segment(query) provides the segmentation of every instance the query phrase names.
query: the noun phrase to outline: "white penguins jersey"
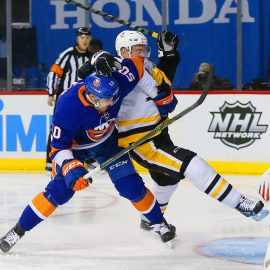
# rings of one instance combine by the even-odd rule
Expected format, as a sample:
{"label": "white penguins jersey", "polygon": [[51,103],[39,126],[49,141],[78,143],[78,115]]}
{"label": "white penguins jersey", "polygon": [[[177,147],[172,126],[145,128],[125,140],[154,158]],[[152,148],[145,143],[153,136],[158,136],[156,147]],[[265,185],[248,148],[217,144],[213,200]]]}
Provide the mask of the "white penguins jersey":
{"label": "white penguins jersey", "polygon": [[[143,76],[136,86],[134,90],[127,95],[123,100],[118,114],[119,146],[126,147],[130,144],[136,141],[148,133],[159,124],[162,122],[162,119],[155,102],[151,99],[147,101],[148,97],[152,98],[156,97],[157,93],[157,83],[151,75],[151,73],[154,67],[152,63],[148,60],[145,60],[145,68]],[[159,134],[158,132],[155,136]]]}

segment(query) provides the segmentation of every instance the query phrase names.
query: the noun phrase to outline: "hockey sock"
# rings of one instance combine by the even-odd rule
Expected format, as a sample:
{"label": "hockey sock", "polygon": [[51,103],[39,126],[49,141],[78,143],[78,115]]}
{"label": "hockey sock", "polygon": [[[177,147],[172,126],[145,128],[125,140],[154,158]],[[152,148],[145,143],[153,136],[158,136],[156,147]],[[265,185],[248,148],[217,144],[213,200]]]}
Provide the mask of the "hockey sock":
{"label": "hockey sock", "polygon": [[[170,199],[173,194],[177,188],[178,187],[178,183],[174,185],[162,186],[158,185],[155,181],[151,188],[151,191],[156,198],[159,204],[161,212],[164,214],[166,210]],[[141,215],[141,219],[142,219],[149,222],[149,220],[143,215]]]}
{"label": "hockey sock", "polygon": [[238,204],[240,200],[241,194],[229,183],[207,164],[204,160],[197,156],[195,156],[190,162],[186,169],[185,174],[184,172],[185,177],[192,181],[197,188],[204,192],[209,196],[215,199],[232,208],[235,208]]}
{"label": "hockey sock", "polygon": [[43,193],[39,193],[24,210],[19,220],[19,223],[24,230],[28,231],[35,227],[38,224],[52,214],[56,208],[44,195]]}
{"label": "hockey sock", "polygon": [[148,188],[143,198],[138,201],[134,202],[134,200],[132,203],[137,210],[141,212],[146,218],[148,220],[152,223],[160,223],[163,218],[163,214],[161,213],[159,205],[157,201],[149,189],[148,191]]}
{"label": "hockey sock", "polygon": [[156,198],[160,206],[160,208],[163,214],[166,210],[168,204],[171,197],[177,188],[178,187],[178,183],[174,185],[162,186],[159,185],[155,182],[151,188],[151,191]]}

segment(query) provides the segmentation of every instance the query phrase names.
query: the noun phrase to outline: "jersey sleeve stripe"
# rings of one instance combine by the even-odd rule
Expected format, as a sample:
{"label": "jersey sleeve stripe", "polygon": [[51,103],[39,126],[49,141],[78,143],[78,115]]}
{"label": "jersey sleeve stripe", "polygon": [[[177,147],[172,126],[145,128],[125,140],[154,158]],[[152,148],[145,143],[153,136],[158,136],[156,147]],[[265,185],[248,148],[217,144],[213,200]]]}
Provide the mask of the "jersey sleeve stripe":
{"label": "jersey sleeve stripe", "polygon": [[128,120],[119,120],[118,123],[119,127],[123,127],[128,126],[135,124],[142,123],[142,124],[151,123],[155,124],[160,118],[160,114],[159,114],[152,116],[148,117],[132,119]]}

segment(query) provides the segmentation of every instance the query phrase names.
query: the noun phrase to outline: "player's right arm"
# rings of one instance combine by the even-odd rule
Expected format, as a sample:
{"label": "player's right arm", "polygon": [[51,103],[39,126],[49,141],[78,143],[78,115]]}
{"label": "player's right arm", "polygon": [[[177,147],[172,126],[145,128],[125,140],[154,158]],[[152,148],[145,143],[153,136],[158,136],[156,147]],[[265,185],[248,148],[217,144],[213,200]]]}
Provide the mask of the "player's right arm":
{"label": "player's right arm", "polygon": [[50,159],[56,164],[55,169],[57,174],[61,174],[65,177],[65,181],[68,188],[72,189],[75,191],[81,190],[87,187],[91,181],[89,178],[88,181],[84,180],[83,177],[88,171],[84,168],[84,164],[81,160],[75,159],[72,150],[72,142],[79,128],[78,122],[79,122],[73,110],[67,110],[70,106],[65,98],[60,98],[55,111],[54,115],[52,128],[51,133],[52,140],[51,145]]}
{"label": "player's right arm", "polygon": [[153,71],[153,75],[158,77],[157,78],[164,76],[171,82],[173,81],[176,71],[181,59],[180,56],[179,52],[177,48],[178,46],[179,40],[178,36],[168,31],[164,31],[159,34],[157,42],[158,50],[158,54],[159,62],[157,66]]}

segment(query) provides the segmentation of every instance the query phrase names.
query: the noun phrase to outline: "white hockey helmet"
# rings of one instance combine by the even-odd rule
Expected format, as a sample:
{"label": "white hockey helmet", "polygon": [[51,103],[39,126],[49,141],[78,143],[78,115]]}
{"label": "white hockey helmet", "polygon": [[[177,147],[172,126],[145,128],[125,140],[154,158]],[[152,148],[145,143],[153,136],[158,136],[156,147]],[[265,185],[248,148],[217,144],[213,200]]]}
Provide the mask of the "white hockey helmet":
{"label": "white hockey helmet", "polygon": [[122,58],[121,53],[121,48],[126,48],[129,53],[131,53],[132,46],[137,45],[145,45],[146,47],[148,46],[148,42],[147,39],[144,34],[138,31],[137,31],[125,30],[127,31],[122,31],[116,38],[115,44],[115,48],[118,56]]}

